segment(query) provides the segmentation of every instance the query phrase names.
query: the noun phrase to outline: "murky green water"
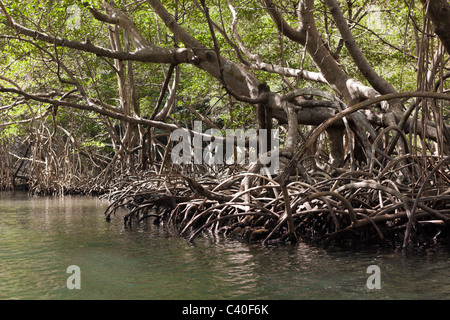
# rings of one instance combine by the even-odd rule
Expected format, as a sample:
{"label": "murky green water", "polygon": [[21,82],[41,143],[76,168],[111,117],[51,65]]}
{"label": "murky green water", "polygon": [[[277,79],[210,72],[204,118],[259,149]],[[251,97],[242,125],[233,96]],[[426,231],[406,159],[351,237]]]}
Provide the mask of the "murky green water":
{"label": "murky green water", "polygon": [[[230,241],[198,238],[193,246],[179,237],[171,235],[151,223],[132,229],[125,229],[120,216],[116,217],[109,223],[105,222],[103,212],[108,203],[89,197],[38,198],[19,193],[0,193],[0,299],[222,299],[442,299],[450,299],[450,253],[443,249],[407,256],[401,253],[371,252],[329,252],[303,245],[264,248],[257,244],[251,245]],[[71,265],[79,265],[81,289],[68,290],[66,283],[69,275],[66,268]],[[365,284],[371,274],[365,273],[371,264],[380,267],[381,289],[369,289]]]}

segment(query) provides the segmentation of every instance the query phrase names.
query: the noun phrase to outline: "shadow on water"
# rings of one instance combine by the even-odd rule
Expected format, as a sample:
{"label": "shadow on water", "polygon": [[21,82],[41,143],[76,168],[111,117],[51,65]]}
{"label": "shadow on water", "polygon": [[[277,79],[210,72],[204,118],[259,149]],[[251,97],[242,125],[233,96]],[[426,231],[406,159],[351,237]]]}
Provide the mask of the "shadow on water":
{"label": "shadow on water", "polygon": [[[359,251],[337,250],[325,250],[302,244],[295,246],[275,246],[263,247],[259,244],[246,244],[236,241],[211,237],[199,237],[193,244],[156,226],[150,221],[137,227],[125,228],[119,215],[107,223],[102,215],[108,203],[89,197],[30,197],[22,193],[0,193],[0,299],[236,299],[450,299],[450,255],[448,249],[440,248],[409,253],[389,251],[379,249]],[[69,290],[65,284],[70,274],[65,272],[70,264],[80,266],[81,290]],[[367,285],[368,278],[373,274],[366,272],[370,265],[379,266],[381,289],[369,289]]]}

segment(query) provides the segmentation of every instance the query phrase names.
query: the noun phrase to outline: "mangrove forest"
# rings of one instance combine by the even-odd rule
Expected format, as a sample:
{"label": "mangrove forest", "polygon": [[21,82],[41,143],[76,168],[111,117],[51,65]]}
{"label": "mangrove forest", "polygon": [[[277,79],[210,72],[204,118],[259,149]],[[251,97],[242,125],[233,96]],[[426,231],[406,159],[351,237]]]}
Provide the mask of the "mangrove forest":
{"label": "mangrove forest", "polygon": [[446,0],[114,0],[110,1],[0,0],[0,190],[24,190],[35,196],[93,195],[109,201],[104,220],[119,219],[127,226],[151,222],[193,242],[198,236],[229,237],[264,245],[278,243],[308,243],[323,246],[357,247],[372,244],[400,248],[450,242],[450,3]]}

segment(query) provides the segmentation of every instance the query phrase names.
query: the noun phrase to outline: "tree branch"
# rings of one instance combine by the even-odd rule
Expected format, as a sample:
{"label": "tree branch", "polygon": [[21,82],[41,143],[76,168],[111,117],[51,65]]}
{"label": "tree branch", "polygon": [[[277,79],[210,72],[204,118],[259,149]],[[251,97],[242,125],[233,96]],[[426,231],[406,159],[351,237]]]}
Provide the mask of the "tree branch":
{"label": "tree branch", "polygon": [[[147,0],[147,1],[166,25],[186,47],[191,49],[199,58],[199,62],[195,65],[223,83],[225,82],[229,93],[237,99],[249,103],[254,104],[266,99],[265,97],[259,97],[259,91],[257,90],[259,83],[258,79],[242,67],[222,57],[218,58],[215,51],[205,47],[178,24],[174,18],[161,3],[159,0]],[[223,67],[223,76],[221,76],[221,70]],[[220,66],[218,60],[218,59],[220,59]]]}
{"label": "tree branch", "polygon": [[262,70],[271,73],[278,74],[283,76],[290,77],[300,78],[320,83],[328,84],[326,80],[321,73],[313,72],[300,69],[289,68],[263,62],[261,55],[251,53],[246,47],[243,42],[237,30],[237,13],[235,9],[230,0],[227,0],[228,6],[233,16],[233,20],[231,24],[233,35],[238,43],[239,47],[250,60],[255,61],[252,63],[247,62],[248,67],[253,70]]}
{"label": "tree branch", "polygon": [[313,14],[314,8],[314,0],[300,0],[297,11],[299,19],[299,27],[296,31],[286,23],[280,12],[278,12],[271,0],[264,0],[267,7],[266,9],[269,14],[281,33],[293,40],[304,46],[324,78],[333,89],[344,97],[348,105],[352,105],[362,100],[375,97],[378,93],[377,91],[348,76],[339,65],[326,47],[316,27]]}
{"label": "tree branch", "polygon": [[368,62],[356,42],[344,16],[336,0],[325,0],[325,2],[328,6],[348,50],[358,68],[373,87],[376,90],[381,94],[387,94],[396,92],[394,88],[386,81],[378,75]]}
{"label": "tree branch", "polygon": [[42,32],[24,27],[12,19],[14,29],[19,33],[35,39],[59,46],[92,53],[96,55],[111,58],[122,60],[126,60],[156,63],[195,63],[197,58],[191,50],[184,48],[179,48],[169,49],[157,47],[145,48],[135,52],[127,52],[110,50],[93,44],[88,40],[84,42],[75,41],[52,36]]}
{"label": "tree branch", "polygon": [[444,46],[448,54],[450,54],[450,5],[447,0],[420,0],[424,6],[428,6],[428,11],[431,19],[434,26],[434,32],[438,35]]}
{"label": "tree branch", "polygon": [[288,165],[278,178],[279,184],[284,185],[287,183],[289,178],[293,173],[297,163],[303,158],[316,140],[324,131],[339,121],[357,111],[378,103],[395,99],[419,97],[427,97],[429,98],[446,100],[450,101],[450,94],[427,92],[404,92],[402,93],[394,93],[380,96],[363,101],[343,110],[334,116],[325,121],[313,130],[303,148],[300,149],[292,159]]}
{"label": "tree branch", "polygon": [[[279,11],[275,7],[272,0],[263,0],[266,6],[266,10],[269,14],[277,26],[279,30],[282,30],[283,34],[292,40],[305,46],[306,40],[306,30],[305,25],[300,18],[299,21],[299,28],[296,30],[289,25],[284,19]],[[299,1],[299,7],[301,6],[303,1]]]}

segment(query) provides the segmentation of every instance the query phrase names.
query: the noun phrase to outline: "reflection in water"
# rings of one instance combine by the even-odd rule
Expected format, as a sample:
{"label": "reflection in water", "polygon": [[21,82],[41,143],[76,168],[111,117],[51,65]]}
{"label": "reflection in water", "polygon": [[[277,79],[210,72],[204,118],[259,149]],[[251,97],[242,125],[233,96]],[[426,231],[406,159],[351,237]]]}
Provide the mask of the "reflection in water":
{"label": "reflection in water", "polygon": [[[258,244],[251,245],[229,240],[206,238],[198,238],[194,245],[153,225],[151,221],[138,227],[124,228],[120,214],[109,223],[105,222],[103,212],[108,203],[87,197],[58,197],[30,198],[20,193],[0,193],[0,299],[427,299],[450,299],[450,256],[447,250],[435,250],[409,256],[394,252],[330,252],[304,245],[264,247]],[[381,290],[370,290],[366,287],[367,267],[373,264],[379,265],[381,272]],[[73,264],[81,268],[81,290],[66,289],[67,267]]]}

